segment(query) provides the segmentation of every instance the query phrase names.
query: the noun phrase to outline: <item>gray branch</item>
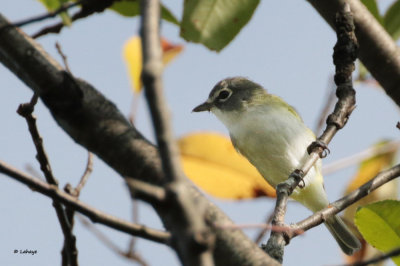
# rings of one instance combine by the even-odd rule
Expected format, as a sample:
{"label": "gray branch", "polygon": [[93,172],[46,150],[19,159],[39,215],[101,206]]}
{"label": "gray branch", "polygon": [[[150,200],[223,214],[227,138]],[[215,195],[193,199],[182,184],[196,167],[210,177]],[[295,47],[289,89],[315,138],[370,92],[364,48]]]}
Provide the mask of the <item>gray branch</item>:
{"label": "gray branch", "polygon": [[359,53],[359,58],[392,99],[400,106],[400,52],[398,47],[391,37],[367,9],[360,0],[331,0],[327,1],[315,0],[307,0],[334,29],[335,15],[340,9],[344,2],[348,3],[353,14],[356,29],[355,34],[360,44]]}
{"label": "gray branch", "polygon": [[152,229],[141,225],[133,224],[107,214],[87,205],[79,200],[75,197],[61,190],[55,185],[46,183],[37,178],[32,177],[0,161],[0,173],[5,174],[26,185],[33,190],[38,192],[51,198],[56,202],[64,204],[72,209],[85,215],[93,221],[93,222],[102,224],[114,229],[127,233],[134,236],[138,236],[158,243],[169,244],[170,238],[170,233]]}

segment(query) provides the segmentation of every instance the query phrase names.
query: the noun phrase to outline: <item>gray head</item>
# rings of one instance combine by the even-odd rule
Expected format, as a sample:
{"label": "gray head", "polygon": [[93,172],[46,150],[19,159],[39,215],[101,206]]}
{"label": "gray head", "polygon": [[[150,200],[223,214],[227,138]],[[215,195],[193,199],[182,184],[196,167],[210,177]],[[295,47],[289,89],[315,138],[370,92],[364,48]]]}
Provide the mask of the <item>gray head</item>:
{"label": "gray head", "polygon": [[249,102],[253,102],[255,97],[256,99],[258,95],[266,95],[266,92],[260,85],[242,77],[234,77],[225,79],[217,83],[211,91],[207,100],[207,101],[193,109],[193,112],[209,111],[213,108],[216,108],[222,111],[239,111],[249,105]]}

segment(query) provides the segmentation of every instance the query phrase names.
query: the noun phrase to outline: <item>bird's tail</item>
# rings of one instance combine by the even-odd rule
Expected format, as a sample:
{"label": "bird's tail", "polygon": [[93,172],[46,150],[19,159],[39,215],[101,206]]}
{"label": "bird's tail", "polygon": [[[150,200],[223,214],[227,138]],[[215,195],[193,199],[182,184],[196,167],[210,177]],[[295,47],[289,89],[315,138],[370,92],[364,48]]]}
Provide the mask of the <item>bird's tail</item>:
{"label": "bird's tail", "polygon": [[357,239],[344,223],[340,217],[336,216],[333,217],[328,219],[325,223],[326,226],[337,242],[341,248],[344,253],[348,255],[352,255],[355,252],[360,249],[361,245],[360,241]]}

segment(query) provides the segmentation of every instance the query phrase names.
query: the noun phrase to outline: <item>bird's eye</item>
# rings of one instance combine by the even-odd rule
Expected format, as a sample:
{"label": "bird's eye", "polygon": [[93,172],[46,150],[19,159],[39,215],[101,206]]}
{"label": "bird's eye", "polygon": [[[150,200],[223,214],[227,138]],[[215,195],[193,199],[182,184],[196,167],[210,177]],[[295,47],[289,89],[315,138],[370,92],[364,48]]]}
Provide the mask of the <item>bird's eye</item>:
{"label": "bird's eye", "polygon": [[230,90],[221,90],[218,95],[217,98],[217,100],[221,102],[225,101],[229,98],[232,93]]}

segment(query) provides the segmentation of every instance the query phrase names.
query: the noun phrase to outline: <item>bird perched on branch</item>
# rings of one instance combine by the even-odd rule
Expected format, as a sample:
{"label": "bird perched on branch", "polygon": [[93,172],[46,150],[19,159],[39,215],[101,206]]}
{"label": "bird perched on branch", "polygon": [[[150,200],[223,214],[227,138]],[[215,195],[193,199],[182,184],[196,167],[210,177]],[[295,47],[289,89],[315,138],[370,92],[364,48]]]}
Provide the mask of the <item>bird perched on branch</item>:
{"label": "bird perched on branch", "polygon": [[[303,122],[301,118],[294,109],[280,98],[267,92],[262,86],[242,77],[226,78],[216,84],[210,93],[207,101],[194,108],[193,112],[210,111],[228,128],[232,142],[237,151],[247,158],[257,169],[270,185],[275,187],[280,183],[285,181],[294,170],[300,168],[309,156],[306,148],[316,139],[314,134]],[[290,197],[299,202],[312,211],[316,212],[330,205],[324,188],[321,170],[321,160],[319,159],[303,179],[303,188],[296,188]],[[351,255],[360,248],[360,242],[349,230],[338,216],[334,216],[325,220],[325,224],[345,254]]]}

